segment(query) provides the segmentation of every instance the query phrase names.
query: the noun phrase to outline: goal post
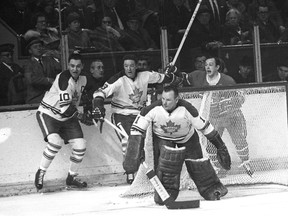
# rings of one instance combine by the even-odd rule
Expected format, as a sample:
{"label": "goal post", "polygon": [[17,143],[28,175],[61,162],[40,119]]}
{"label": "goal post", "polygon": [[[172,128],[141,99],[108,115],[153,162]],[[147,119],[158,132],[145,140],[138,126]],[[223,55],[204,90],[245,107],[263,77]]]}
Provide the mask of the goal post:
{"label": "goal post", "polygon": [[[235,185],[239,186],[263,184],[276,184],[288,186],[288,129],[287,112],[288,108],[287,101],[287,92],[288,84],[283,82],[277,83],[268,83],[240,85],[225,87],[211,87],[203,89],[189,88],[184,88],[180,89],[180,97],[186,100],[196,107],[203,117],[209,120],[219,130],[223,140],[226,144],[231,156],[232,164],[231,169],[223,175],[218,175],[223,184],[227,186]],[[140,197],[153,194],[154,190],[147,177],[145,167],[140,166],[134,181],[130,187],[120,196],[125,197]],[[154,167],[152,147],[153,143],[151,127],[149,127],[146,135],[145,146],[146,163],[148,163],[149,167]],[[181,175],[181,183],[180,190],[197,190],[188,173],[184,163]],[[247,174],[241,164],[248,159],[254,172],[252,177]],[[206,150],[207,145],[207,141],[203,135],[200,139],[204,157],[210,157]],[[243,136],[237,137],[235,129],[239,130],[239,125],[243,127],[241,131]],[[246,140],[247,145],[246,147],[243,138],[244,136]],[[239,121],[238,115],[243,115]],[[233,126],[238,125],[238,127]]]}

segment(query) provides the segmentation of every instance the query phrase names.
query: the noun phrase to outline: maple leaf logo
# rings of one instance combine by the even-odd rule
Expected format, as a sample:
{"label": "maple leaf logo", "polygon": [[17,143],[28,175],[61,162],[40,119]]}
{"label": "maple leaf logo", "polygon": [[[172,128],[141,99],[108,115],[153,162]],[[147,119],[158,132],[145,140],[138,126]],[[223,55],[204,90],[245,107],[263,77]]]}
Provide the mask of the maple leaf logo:
{"label": "maple leaf logo", "polygon": [[72,96],[72,104],[75,105],[77,104],[75,103],[77,103],[79,99],[79,94],[78,96],[77,92],[76,90]]}
{"label": "maple leaf logo", "polygon": [[165,133],[169,133],[171,136],[171,134],[176,132],[180,129],[180,125],[175,125],[175,123],[170,120],[167,122],[166,121],[166,125],[162,125],[160,126],[161,128]]}
{"label": "maple leaf logo", "polygon": [[141,90],[139,88],[135,88],[135,91],[134,89],[132,94],[129,94],[129,98],[132,102],[133,104],[137,104],[139,103],[141,98],[143,94],[143,91],[139,91]]}

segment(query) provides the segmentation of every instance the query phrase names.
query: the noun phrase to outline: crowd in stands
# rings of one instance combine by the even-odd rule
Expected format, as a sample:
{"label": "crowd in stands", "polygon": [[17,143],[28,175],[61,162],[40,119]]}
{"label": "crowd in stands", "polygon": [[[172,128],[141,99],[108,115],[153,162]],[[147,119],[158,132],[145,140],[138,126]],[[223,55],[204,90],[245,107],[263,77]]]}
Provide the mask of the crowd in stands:
{"label": "crowd in stands", "polygon": [[[166,27],[168,36],[168,49],[177,49],[198,2],[194,0],[64,0],[59,4],[58,0],[12,0],[0,2],[0,18],[9,26],[23,39],[22,50],[23,54],[31,56],[30,65],[45,57],[51,57],[49,62],[40,67],[42,77],[46,82],[47,86],[59,71],[61,47],[60,42],[61,37],[60,33],[67,34],[69,53],[77,49],[92,49],[97,52],[160,50],[160,41],[161,27]],[[260,43],[279,43],[288,42],[288,1],[282,0],[275,1],[269,0],[202,0],[201,5],[198,10],[195,19],[186,39],[183,49],[200,48],[204,50],[215,50],[224,45],[231,45],[252,44],[253,27],[256,23],[259,27],[260,37]],[[23,85],[31,85],[31,72],[28,65],[14,69],[12,73],[18,74],[17,82],[21,81]],[[247,71],[252,71],[253,65],[247,65],[252,60],[245,58],[240,63],[251,69],[242,69],[243,73],[236,78],[242,82],[255,82],[252,78],[247,77]],[[13,54],[13,45],[4,44],[1,48],[1,64],[9,64],[3,60],[5,54],[9,53]],[[41,57],[33,56],[35,41],[43,48]],[[10,83],[11,73],[4,88],[1,84],[1,95]],[[21,77],[28,77],[24,84]],[[6,105],[10,103],[1,101]],[[1,69],[1,77],[4,77]],[[60,26],[58,20],[62,21]],[[53,72],[49,70],[53,67]]]}

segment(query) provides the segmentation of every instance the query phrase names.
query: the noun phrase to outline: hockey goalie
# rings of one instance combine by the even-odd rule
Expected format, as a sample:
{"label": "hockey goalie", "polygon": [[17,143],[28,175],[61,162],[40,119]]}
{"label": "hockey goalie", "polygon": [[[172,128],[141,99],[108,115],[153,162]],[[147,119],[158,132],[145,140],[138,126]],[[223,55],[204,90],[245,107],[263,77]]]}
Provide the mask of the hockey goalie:
{"label": "hockey goalie", "polygon": [[[175,200],[179,194],[181,169],[184,163],[191,178],[194,182],[201,196],[206,200],[216,200],[226,195],[228,191],[218,178],[214,169],[209,159],[204,158],[196,129],[203,133],[207,138],[217,149],[217,158],[219,162],[224,169],[229,170],[231,166],[231,159],[227,148],[219,134],[209,122],[199,116],[197,109],[188,102],[179,98],[178,89],[172,85],[168,85],[163,88],[161,100],[157,101],[142,109],[141,113],[137,116],[131,128],[131,132],[128,141],[128,146],[123,164],[125,171],[132,173],[137,171],[141,162],[145,158],[144,151],[144,135],[149,125],[152,124],[154,168],[159,179],[171,197]],[[156,190],[153,197],[156,204],[163,205],[163,201]]]}

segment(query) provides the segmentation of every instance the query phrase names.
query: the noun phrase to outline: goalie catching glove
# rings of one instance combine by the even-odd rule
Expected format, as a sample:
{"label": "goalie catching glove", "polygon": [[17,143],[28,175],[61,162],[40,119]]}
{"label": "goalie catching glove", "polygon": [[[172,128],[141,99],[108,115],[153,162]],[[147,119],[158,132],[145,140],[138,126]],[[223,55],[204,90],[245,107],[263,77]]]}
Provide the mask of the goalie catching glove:
{"label": "goalie catching glove", "polygon": [[213,130],[212,132],[206,135],[207,139],[217,148],[217,158],[221,166],[226,170],[230,170],[231,168],[231,158],[227,148],[225,144],[219,134],[216,130]]}

